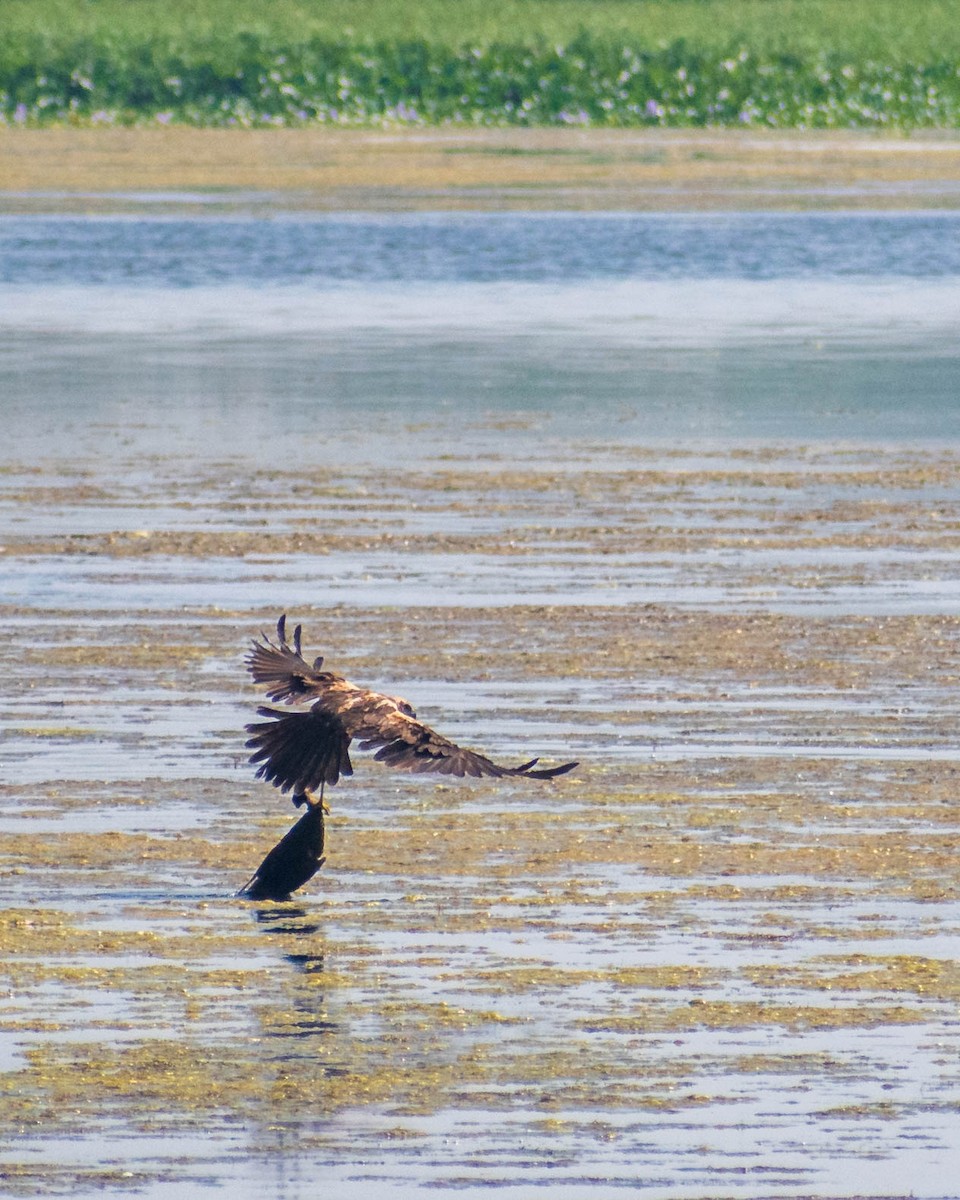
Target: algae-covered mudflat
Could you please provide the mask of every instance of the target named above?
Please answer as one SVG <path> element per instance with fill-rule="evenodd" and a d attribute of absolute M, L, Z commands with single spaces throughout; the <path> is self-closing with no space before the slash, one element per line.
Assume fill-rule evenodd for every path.
<path fill-rule="evenodd" d="M 956 218 L 949 213 L 669 215 L 197 213 L 180 198 L 162 213 L 8 215 L 2 223 L 0 573 L 2 778 L 0 782 L 0 1187 L 6 1195 L 314 1197 L 320 1190 L 357 1200 L 440 1192 L 668 1200 L 954 1196 L 960 1168 L 958 817 L 960 458 L 956 400 Z M 579 770 L 555 782 L 437 780 L 391 773 L 363 754 L 330 797 L 325 867 L 291 903 L 248 903 L 234 894 L 298 814 L 247 764 L 243 729 L 260 698 L 243 673 L 244 649 L 284 611 L 304 625 L 304 649 L 354 679 L 405 697 L 440 731 L 505 761 L 580 759 Z"/>
<path fill-rule="evenodd" d="M 4 468 L 5 576 L 26 594 L 4 602 L 5 768 L 0 844 L 4 860 L 2 1150 L 6 1194 L 170 1194 L 229 1185 L 238 1195 L 312 1196 L 318 1180 L 351 1197 L 438 1188 L 670 1196 L 949 1195 L 957 1165 L 958 710 L 960 638 L 952 563 L 960 536 L 960 458 L 956 452 L 812 450 L 690 454 L 553 446 L 549 466 L 508 452 L 482 467 L 460 451 L 411 467 L 304 467 L 295 480 L 264 464 L 139 457 L 123 469 L 31 460 Z M 295 814 L 245 766 L 242 729 L 256 699 L 241 674 L 244 643 L 288 602 L 291 578 L 341 558 L 348 576 L 396 576 L 380 583 L 381 601 L 327 603 L 320 570 L 313 604 L 296 604 L 309 644 L 353 677 L 403 690 L 439 728 L 504 755 L 579 756 L 583 767 L 557 784 L 437 782 L 393 775 L 357 755 L 356 774 L 332 795 L 327 865 L 294 904 L 244 904 L 231 896 Z M 408 594 L 426 559 L 463 594 L 479 562 L 496 571 L 493 593 L 477 578 L 471 603 L 412 603 Z M 679 570 L 686 582 L 677 604 L 648 599 Z M 531 572 L 550 597 L 526 601 Z"/>

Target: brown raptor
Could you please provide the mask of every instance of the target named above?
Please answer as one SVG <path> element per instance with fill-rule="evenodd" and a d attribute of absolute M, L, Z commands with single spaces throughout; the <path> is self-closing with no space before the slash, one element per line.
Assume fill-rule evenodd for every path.
<path fill-rule="evenodd" d="M 475 751 L 461 747 L 418 720 L 408 701 L 361 687 L 332 672 L 323 670 L 322 656 L 309 664 L 301 654 L 301 626 L 295 627 L 291 646 L 286 637 L 286 615 L 278 620 L 276 644 L 265 635 L 254 641 L 245 661 L 254 680 L 272 702 L 310 704 L 310 709 L 297 711 L 260 707 L 257 714 L 267 720 L 246 726 L 252 763 L 260 763 L 257 775 L 285 792 L 292 790 L 295 803 L 322 803 L 323 787 L 353 773 L 348 747 L 355 738 L 360 750 L 376 750 L 375 759 L 398 770 L 460 776 L 517 776 L 545 780 L 564 774 L 578 765 L 577 761 L 550 768 L 536 768 L 537 758 L 514 767 L 503 766 Z M 311 794 L 319 788 L 319 798 Z"/>

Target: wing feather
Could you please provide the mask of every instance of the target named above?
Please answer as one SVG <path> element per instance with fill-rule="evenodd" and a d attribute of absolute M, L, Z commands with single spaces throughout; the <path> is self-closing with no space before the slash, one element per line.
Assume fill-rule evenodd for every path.
<path fill-rule="evenodd" d="M 579 763 L 571 762 L 556 767 L 534 769 L 538 760 L 534 759 L 514 767 L 504 766 L 475 751 L 461 747 L 416 719 L 395 713 L 380 729 L 364 729 L 359 744 L 361 749 L 376 749 L 375 760 L 395 769 L 415 773 L 435 772 L 445 775 L 500 778 L 514 776 L 543 779 L 550 779 L 572 770 Z"/>
<path fill-rule="evenodd" d="M 245 745 L 254 751 L 249 761 L 260 764 L 256 776 L 265 779 L 284 792 L 315 790 L 322 784 L 334 785 L 340 777 L 353 774 L 349 754 L 349 736 L 338 718 L 317 708 L 292 713 L 261 706 L 257 712 L 265 721 L 247 725 L 246 730 L 251 736 Z"/>
<path fill-rule="evenodd" d="M 302 656 L 300 641 L 301 626 L 295 627 L 293 647 L 286 641 L 285 616 L 281 616 L 277 625 L 277 644 L 273 643 L 265 634 L 261 634 L 261 640 L 254 640 L 244 661 L 256 684 L 263 686 L 269 699 L 274 702 L 296 702 L 318 696 L 336 676 L 320 670 L 324 659 L 317 657 L 311 667 Z"/>

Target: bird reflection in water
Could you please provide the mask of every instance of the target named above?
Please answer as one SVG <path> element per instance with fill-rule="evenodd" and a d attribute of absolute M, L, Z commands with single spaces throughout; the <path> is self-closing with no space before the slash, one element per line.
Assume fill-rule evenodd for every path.
<path fill-rule="evenodd" d="M 305 976 L 316 977 L 322 974 L 324 967 L 323 930 L 314 913 L 300 905 L 284 904 L 279 906 L 271 904 L 255 908 L 255 919 L 269 937 L 279 939 L 284 949 L 283 958 Z M 328 1033 L 338 1026 L 323 1015 L 322 996 L 313 985 L 303 984 L 303 991 L 295 982 L 295 975 L 289 983 L 289 1015 L 282 1023 L 264 1029 L 264 1037 L 285 1039 L 300 1039 Z M 283 1054 L 284 1059 L 298 1057 L 298 1053 Z M 331 1073 L 339 1073 L 336 1068 L 331 1068 Z"/>

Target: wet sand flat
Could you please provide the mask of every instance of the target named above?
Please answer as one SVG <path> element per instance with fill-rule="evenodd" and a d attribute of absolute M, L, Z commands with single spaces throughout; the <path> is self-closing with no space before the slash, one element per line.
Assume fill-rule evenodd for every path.
<path fill-rule="evenodd" d="M 490 424 L 500 455 L 478 461 L 471 431 L 422 430 L 417 461 L 283 468 L 199 451 L 159 456 L 123 415 L 110 458 L 8 457 L 0 481 L 4 525 L 2 857 L 0 1170 L 6 1195 L 204 1194 L 315 1196 L 318 1178 L 346 1198 L 431 1192 L 680 1197 L 950 1196 L 958 1172 L 958 749 L 960 461 L 956 448 L 755 445 L 688 450 L 554 439 L 546 462 L 515 429 Z M 297 814 L 245 764 L 242 727 L 258 699 L 242 675 L 243 647 L 285 608 L 304 625 L 305 648 L 354 678 L 406 695 L 438 729 L 504 759 L 579 757 L 579 771 L 553 784 L 442 781 L 391 774 L 362 755 L 331 799 L 326 866 L 294 902 L 252 904 L 231 896 Z"/>
<path fill-rule="evenodd" d="M 534 130 L 317 130 L 60 129 L 0 131 L 0 206 L 5 211 L 60 211 L 81 201 L 89 209 L 162 205 L 164 194 L 194 193 L 197 205 L 223 204 L 254 208 L 267 204 L 320 210 L 435 209 L 707 210 L 720 209 L 955 208 L 960 200 L 960 142 L 954 134 L 897 136 L 845 133 L 734 131 Z"/>

